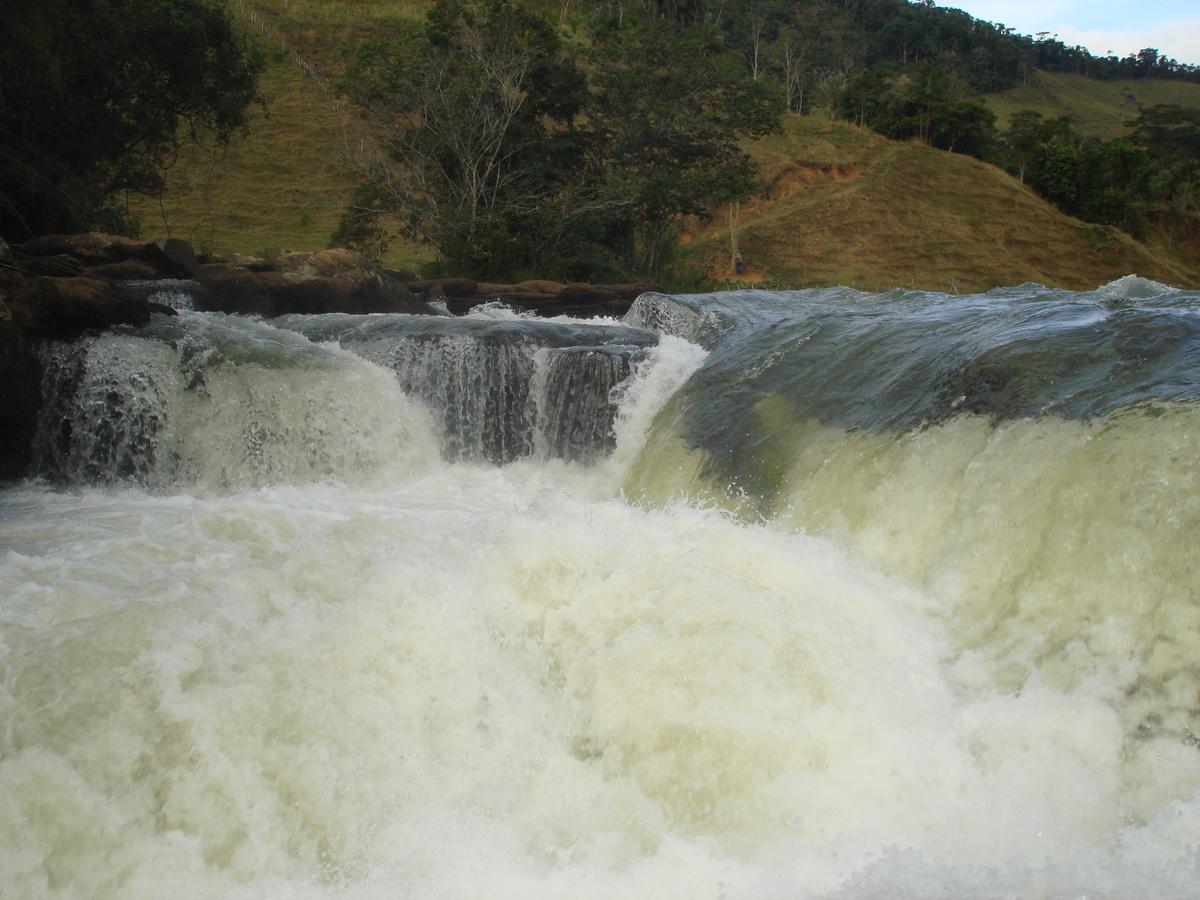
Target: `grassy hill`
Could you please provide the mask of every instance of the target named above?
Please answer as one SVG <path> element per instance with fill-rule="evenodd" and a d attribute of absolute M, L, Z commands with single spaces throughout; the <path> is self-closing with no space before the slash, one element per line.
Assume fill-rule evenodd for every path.
<path fill-rule="evenodd" d="M 267 56 L 267 66 L 259 82 L 265 105 L 254 113 L 247 138 L 237 141 L 224 153 L 188 146 L 168 175 L 168 188 L 163 200 L 140 198 L 131 202 L 147 234 L 169 234 L 190 240 L 199 250 L 257 255 L 267 250 L 304 250 L 325 247 L 358 181 L 352 165 L 368 136 L 338 105 L 336 95 L 299 67 L 296 54 L 328 79 L 336 74 L 340 48 L 348 38 L 377 22 L 419 17 L 429 4 L 420 2 L 317 2 L 301 0 L 281 0 L 241 5 L 233 3 L 237 21 L 260 40 Z M 387 263 L 415 269 L 431 255 L 428 248 L 396 241 L 388 252 Z"/>
<path fill-rule="evenodd" d="M 894 142 L 862 129 L 816 117 L 788 118 L 785 132 L 750 147 L 771 190 L 741 208 L 739 235 L 751 282 L 792 285 L 841 283 L 871 289 L 897 286 L 966 291 L 1032 280 L 1067 287 L 1086 287 L 1133 272 L 1176 284 L 1200 285 L 1200 271 L 1164 251 L 1145 247 L 1114 229 L 1084 224 L 1061 214 L 995 167 L 916 144 Z M 261 82 L 267 108 L 255 116 L 249 136 L 220 157 L 192 149 L 173 168 L 164 202 L 142 201 L 136 206 L 148 234 L 172 233 L 206 250 L 254 254 L 273 249 L 311 249 L 325 245 L 356 183 L 351 164 L 361 144 L 371 138 L 335 107 L 336 97 L 297 64 L 296 54 L 326 78 L 335 76 L 343 43 L 394 20 L 419 18 L 428 4 L 418 0 L 258 0 L 235 8 L 243 25 L 260 34 L 271 60 Z M 1116 122 L 1129 113 L 1099 113 L 1121 84 L 1041 74 L 1025 86 L 994 100 L 1027 109 L 1030 91 L 1042 91 L 1048 113 L 1073 108 L 1070 91 L 1092 100 L 1077 105 L 1097 122 Z M 730 279 L 728 222 L 723 213 L 685 235 L 684 262 L 716 281 Z M 1200 106 L 1200 85 L 1138 81 L 1138 102 L 1180 101 L 1193 90 Z M 415 269 L 430 257 L 427 248 L 396 242 L 387 262 Z"/>
<path fill-rule="evenodd" d="M 912 287 L 956 292 L 1031 281 L 1069 288 L 1087 288 L 1133 272 L 1177 285 L 1200 285 L 1198 268 L 1141 244 L 1116 229 L 1083 223 L 1064 215 L 1001 170 L 971 158 L 935 150 L 922 144 L 890 141 L 862 128 L 814 117 L 789 118 L 785 135 L 755 148 L 770 189 L 764 198 L 741 207 L 739 244 L 748 268 L 743 281 L 797 285 L 841 283 L 866 289 Z M 688 260 L 719 277 L 730 278 L 728 221 L 718 218 L 689 234 Z"/>
<path fill-rule="evenodd" d="M 1026 84 L 984 98 L 987 104 L 997 115 L 999 129 L 1007 128 L 1014 113 L 1024 109 L 1033 109 L 1048 117 L 1071 116 L 1080 133 L 1109 140 L 1120 136 L 1126 132 L 1126 122 L 1135 118 L 1141 109 L 1160 104 L 1173 104 L 1200 109 L 1200 84 L 1180 81 L 1123 79 L 1104 81 L 1077 75 L 1034 72 Z"/>

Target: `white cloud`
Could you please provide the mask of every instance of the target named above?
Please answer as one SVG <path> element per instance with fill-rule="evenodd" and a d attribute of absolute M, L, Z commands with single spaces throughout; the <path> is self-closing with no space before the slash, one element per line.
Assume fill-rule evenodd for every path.
<path fill-rule="evenodd" d="M 1121 58 L 1142 48 L 1154 47 L 1164 54 L 1185 63 L 1200 64 L 1200 15 L 1140 29 L 1084 29 L 1069 25 L 1054 26 L 1050 30 L 1058 34 L 1059 39 L 1069 45 L 1083 45 L 1096 54 L 1104 55 L 1110 50 Z"/>
<path fill-rule="evenodd" d="M 956 0 L 940 0 L 938 4 L 963 9 L 976 18 L 1005 24 L 1024 34 L 1032 35 L 1044 31 L 1055 35 L 1070 45 L 1081 44 L 1099 55 L 1111 50 L 1121 57 L 1145 47 L 1154 47 L 1169 56 L 1184 62 L 1200 65 L 1200 15 L 1193 14 L 1188 4 L 1174 0 L 1139 0 L 1138 4 L 1119 0 Z"/>

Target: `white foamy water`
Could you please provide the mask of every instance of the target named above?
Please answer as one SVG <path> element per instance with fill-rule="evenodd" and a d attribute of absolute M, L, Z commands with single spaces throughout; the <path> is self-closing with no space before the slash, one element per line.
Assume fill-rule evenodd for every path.
<path fill-rule="evenodd" d="M 189 478 L 170 489 L 6 487 L 0 498 L 0 897 L 393 898 L 1193 897 L 1200 872 L 1200 757 L 1194 732 L 1200 697 L 1200 600 L 1196 567 L 1198 419 L 1190 404 L 1120 412 L 1093 422 L 963 416 L 897 436 L 795 422 L 772 438 L 787 447 L 770 516 L 747 523 L 720 508 L 735 506 L 692 446 L 671 399 L 705 359 L 703 350 L 665 337 L 619 389 L 613 453 L 591 466 L 534 457 L 503 466 L 438 462 L 435 425 L 376 367 L 343 359 L 321 378 L 249 360 L 206 370 L 203 389 L 172 381 L 163 350 L 145 357 L 159 390 L 176 395 L 173 417 L 155 426 Z M 247 457 L 233 452 L 246 421 L 263 423 Z M 159 408 L 139 386 L 130 410 Z"/>

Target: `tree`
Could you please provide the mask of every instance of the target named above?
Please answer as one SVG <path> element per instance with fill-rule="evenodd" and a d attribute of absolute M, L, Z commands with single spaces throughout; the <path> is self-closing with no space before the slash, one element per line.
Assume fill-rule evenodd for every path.
<path fill-rule="evenodd" d="M 915 138 L 940 149 L 983 157 L 992 147 L 995 134 L 995 116 L 982 102 L 968 94 L 966 87 L 939 66 L 923 64 L 911 67 L 891 82 L 878 70 L 866 70 L 847 82 L 838 100 L 837 110 L 843 117 L 896 139 Z"/>
<path fill-rule="evenodd" d="M 805 108 L 806 68 L 808 47 L 802 36 L 796 29 L 789 27 L 781 30 L 775 49 L 779 67 L 780 80 L 784 95 L 785 110 L 800 115 L 804 114 Z"/>
<path fill-rule="evenodd" d="M 1149 180 L 1151 196 L 1176 220 L 1193 217 L 1200 213 L 1200 110 L 1190 109 L 1174 105 L 1157 105 L 1141 112 L 1135 123 L 1130 140 L 1144 149 L 1152 162 L 1154 171 Z"/>
<path fill-rule="evenodd" d="M 248 108 L 256 98 L 256 77 L 262 66 L 260 55 L 234 27 L 225 8 L 200 0 L 10 0 L 0 21 L 0 235 L 18 240 L 40 233 L 95 228 L 131 232 L 137 229 L 117 203 L 123 192 L 156 193 L 183 140 L 204 137 L 226 142 L 247 123 Z"/>
<path fill-rule="evenodd" d="M 1036 163 L 1044 135 L 1044 120 L 1041 113 L 1031 110 L 1022 110 L 1014 114 L 1008 131 L 1005 136 L 1010 157 L 1016 169 L 1020 182 L 1024 185 L 1027 171 Z"/>
<path fill-rule="evenodd" d="M 739 143 L 743 138 L 760 136 L 779 129 L 783 105 L 778 90 L 764 80 L 754 80 L 733 54 L 705 54 L 695 30 L 674 30 L 656 22 L 615 32 L 596 46 L 593 58 L 593 87 L 587 112 L 591 130 L 589 151 L 593 171 L 622 210 L 622 244 L 627 265 L 640 272 L 654 275 L 662 266 L 673 226 L 684 216 L 707 216 L 714 206 L 745 198 L 754 189 L 756 168 Z"/>
<path fill-rule="evenodd" d="M 389 156 L 364 175 L 374 186 L 371 194 L 388 198 L 410 236 L 436 245 L 445 259 L 465 273 L 502 274 L 533 266 L 542 243 L 535 233 L 554 226 L 547 214 L 569 190 L 569 175 L 581 166 L 580 135 L 574 123 L 584 100 L 585 79 L 548 22 L 506 0 L 438 0 L 422 24 L 398 36 L 372 39 L 353 50 L 340 86 L 375 119 Z"/>
<path fill-rule="evenodd" d="M 1124 138 L 1118 138 L 1107 142 L 1095 141 L 1083 146 L 1080 183 L 1080 216 L 1086 220 L 1114 225 L 1130 232 L 1136 224 L 1139 203 L 1144 200 L 1150 172 L 1149 156 L 1144 149 Z"/>
<path fill-rule="evenodd" d="M 438 0 L 424 23 L 397 37 L 371 40 L 353 52 L 341 85 L 377 121 L 389 156 L 366 175 L 374 187 L 360 196 L 389 198 L 411 235 L 437 246 L 445 267 L 476 276 L 507 277 L 528 273 L 597 278 L 628 272 L 655 274 L 664 262 L 674 224 L 685 215 L 706 215 L 713 206 L 744 197 L 753 187 L 755 168 L 738 141 L 778 127 L 782 104 L 774 86 L 750 78 L 735 52 L 724 50 L 703 27 L 679 24 L 699 8 L 680 3 L 654 7 L 652 21 L 611 18 L 598 23 L 586 76 L 553 27 L 537 15 L 506 0 Z M 375 241 L 371 203 L 357 203 L 338 233 L 343 239 Z"/>

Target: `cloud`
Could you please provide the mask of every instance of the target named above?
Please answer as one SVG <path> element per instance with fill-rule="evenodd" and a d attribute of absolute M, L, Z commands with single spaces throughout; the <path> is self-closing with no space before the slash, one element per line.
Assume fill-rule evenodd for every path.
<path fill-rule="evenodd" d="M 959 8 L 980 19 L 1005 24 L 1023 34 L 1052 33 L 1069 45 L 1081 44 L 1101 56 L 1110 50 L 1122 57 L 1145 47 L 1153 47 L 1182 62 L 1200 64 L 1200 16 L 1193 12 L 1194 0 L 1143 0 L 1135 4 L 1124 0 L 957 0 L 941 0 L 941 5 Z"/>
<path fill-rule="evenodd" d="M 1193 16 L 1142 28 L 1110 29 L 1085 29 L 1070 25 L 1055 25 L 1048 30 L 1058 34 L 1059 39 L 1069 45 L 1083 45 L 1096 54 L 1103 55 L 1110 51 L 1121 57 L 1146 47 L 1157 48 L 1161 53 L 1185 63 L 1200 64 L 1200 16 Z"/>

